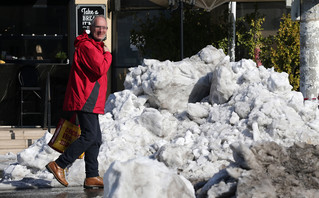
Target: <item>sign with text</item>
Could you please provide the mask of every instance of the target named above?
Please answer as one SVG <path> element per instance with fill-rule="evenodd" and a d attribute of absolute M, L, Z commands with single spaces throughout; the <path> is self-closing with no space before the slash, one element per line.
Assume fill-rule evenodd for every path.
<path fill-rule="evenodd" d="M 77 5 L 76 8 L 76 36 L 77 36 L 83 33 L 84 30 L 89 30 L 91 23 L 95 16 L 100 15 L 106 16 L 105 15 L 105 5 Z"/>

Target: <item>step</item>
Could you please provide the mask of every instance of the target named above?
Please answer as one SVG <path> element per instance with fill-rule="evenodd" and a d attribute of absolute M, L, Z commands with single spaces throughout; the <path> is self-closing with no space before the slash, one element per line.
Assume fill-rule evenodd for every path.
<path fill-rule="evenodd" d="M 32 144 L 32 140 L 30 141 L 31 140 L 19 139 L 20 140 L 15 139 L 16 140 L 0 140 L 0 149 L 24 149 L 28 147 L 31 141 Z"/>
<path fill-rule="evenodd" d="M 12 136 L 10 132 L 8 132 L 0 131 L 0 140 L 5 140 L 12 139 Z"/>
<path fill-rule="evenodd" d="M 42 137 L 45 133 L 47 131 L 44 130 L 40 131 L 13 131 L 13 134 L 15 134 L 10 136 L 15 136 L 12 138 L 19 139 L 38 139 Z"/>
<path fill-rule="evenodd" d="M 27 148 L 35 142 L 37 140 L 27 139 L 15 139 L 11 140 L 0 140 L 0 155 L 2 155 L 6 154 L 10 152 L 16 154 L 22 151 Z"/>
<path fill-rule="evenodd" d="M 13 148 L 11 149 L 0 149 L 0 155 L 6 155 L 8 153 L 12 153 L 17 154 L 24 150 L 26 148 L 22 149 L 17 149 Z"/>
<path fill-rule="evenodd" d="M 16 154 L 22 151 L 27 148 L 44 135 L 47 131 L 47 129 L 37 128 L 16 128 L 4 127 L 0 127 L 0 155 L 2 155 L 6 154 L 10 152 Z M 53 134 L 56 128 L 52 128 L 54 129 L 51 129 L 51 133 Z"/>
<path fill-rule="evenodd" d="M 42 137 L 45 133 L 48 130 L 44 130 L 24 129 L 9 129 L 11 130 L 3 131 L 5 130 L 0 130 L 0 140 L 3 139 L 38 139 Z"/>

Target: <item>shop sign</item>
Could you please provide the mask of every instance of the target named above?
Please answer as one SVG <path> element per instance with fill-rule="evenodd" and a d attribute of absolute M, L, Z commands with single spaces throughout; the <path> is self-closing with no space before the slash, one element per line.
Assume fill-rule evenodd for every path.
<path fill-rule="evenodd" d="M 91 23 L 95 16 L 100 15 L 104 15 L 105 17 L 105 5 L 77 5 L 76 8 L 76 36 L 77 36 L 83 33 L 84 30 L 89 30 L 89 25 L 90 27 Z"/>

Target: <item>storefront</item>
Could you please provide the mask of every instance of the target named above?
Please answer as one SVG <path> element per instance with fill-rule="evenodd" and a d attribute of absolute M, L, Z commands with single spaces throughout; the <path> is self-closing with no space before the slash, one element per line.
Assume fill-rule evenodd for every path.
<path fill-rule="evenodd" d="M 60 108 L 60 103 L 64 91 L 68 73 L 69 66 L 68 62 L 69 54 L 68 38 L 69 40 L 68 17 L 68 1 L 32 1 L 28 0 L 24 1 L 2 1 L 0 4 L 0 16 L 2 20 L 0 27 L 0 59 L 6 62 L 0 65 L 0 87 L 0 126 L 17 126 L 21 125 L 39 126 L 43 126 L 47 125 L 47 119 L 44 115 L 49 111 L 45 105 L 46 93 L 46 85 L 49 73 L 51 84 L 51 96 L 55 100 L 51 100 L 52 112 L 54 116 L 60 114 L 55 110 Z M 25 90 L 21 93 L 21 86 L 27 86 L 38 87 L 31 91 Z"/>
<path fill-rule="evenodd" d="M 44 127 L 53 126 L 57 123 L 59 118 L 66 115 L 62 110 L 62 106 L 71 63 L 74 50 L 73 43 L 75 37 L 83 32 L 83 28 L 87 28 L 94 15 L 105 15 L 110 21 L 110 16 L 107 12 L 107 0 L 84 1 L 64 0 L 59 1 L 51 0 L 26 0 L 22 1 L 14 0 L 9 1 L 1 1 L 0 6 L 0 16 L 2 20 L 0 27 L 0 59 L 5 62 L 0 63 L 0 126 L 25 127 Z M 111 50 L 111 40 L 106 42 Z M 111 38 L 110 32 L 108 37 Z"/>

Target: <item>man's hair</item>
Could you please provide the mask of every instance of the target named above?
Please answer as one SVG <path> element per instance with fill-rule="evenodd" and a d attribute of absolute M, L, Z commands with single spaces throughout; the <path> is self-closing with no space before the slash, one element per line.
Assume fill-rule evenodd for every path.
<path fill-rule="evenodd" d="M 100 17 L 105 19 L 105 16 L 103 15 L 97 15 L 97 17 L 96 15 L 92 21 L 91 26 L 95 26 L 96 20 L 97 18 L 101 18 Z"/>

